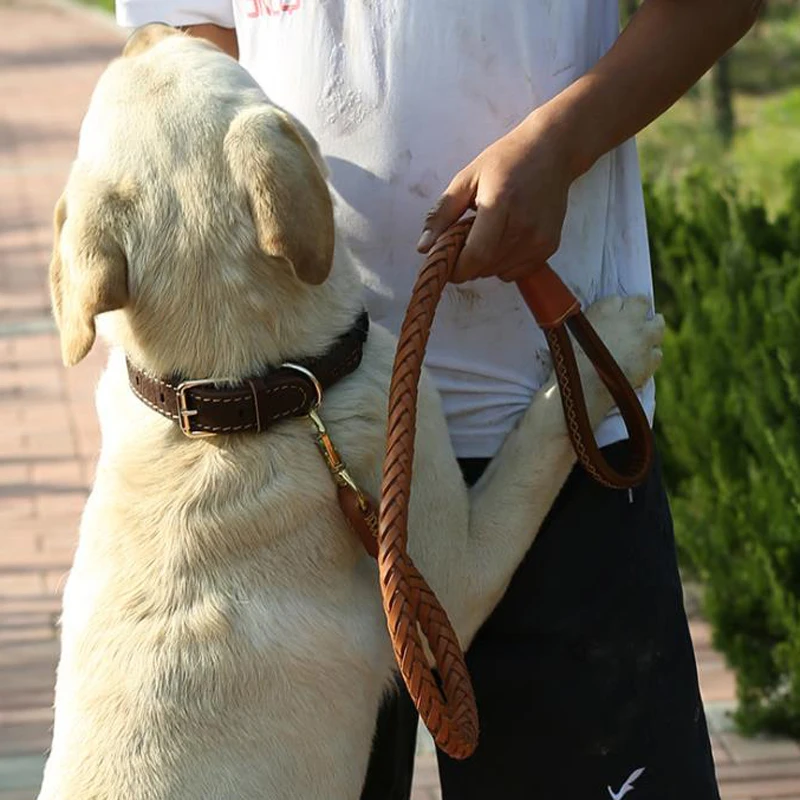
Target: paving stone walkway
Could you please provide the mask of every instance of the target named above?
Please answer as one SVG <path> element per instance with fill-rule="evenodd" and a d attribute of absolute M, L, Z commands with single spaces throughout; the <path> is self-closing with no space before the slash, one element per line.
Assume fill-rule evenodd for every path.
<path fill-rule="evenodd" d="M 0 260 L 0 800 L 34 800 L 50 735 L 52 692 L 58 649 L 56 624 L 63 582 L 70 565 L 79 515 L 90 484 L 99 443 L 93 404 L 93 387 L 105 357 L 100 346 L 81 365 L 68 371 L 61 367 L 57 340 L 49 312 L 46 276 L 50 245 L 52 211 L 74 154 L 78 128 L 93 86 L 107 61 L 118 54 L 123 36 L 106 17 L 76 7 L 37 0 L 0 1 Z M 708 626 L 698 618 L 691 623 L 724 800 L 800 800 L 800 746 L 785 740 L 745 740 L 732 730 L 727 714 L 734 702 L 733 678 L 710 645 Z M 439 794 L 431 742 L 421 737 L 414 800 L 434 800 Z"/>

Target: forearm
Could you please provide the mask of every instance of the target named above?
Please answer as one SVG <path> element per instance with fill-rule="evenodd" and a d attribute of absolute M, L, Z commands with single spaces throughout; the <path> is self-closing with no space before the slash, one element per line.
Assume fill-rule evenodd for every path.
<path fill-rule="evenodd" d="M 644 128 L 677 100 L 731 47 L 747 32 L 754 22 L 761 4 L 760 0 L 646 0 L 609 52 L 591 70 L 528 118 L 531 125 L 550 125 L 567 149 L 567 158 L 575 178 L 586 171 L 603 155 Z"/>
<path fill-rule="evenodd" d="M 181 29 L 193 36 L 206 39 L 219 47 L 227 54 L 238 60 L 239 55 L 238 46 L 235 29 L 227 28 L 212 24 L 198 24 L 194 25 L 182 26 Z"/>

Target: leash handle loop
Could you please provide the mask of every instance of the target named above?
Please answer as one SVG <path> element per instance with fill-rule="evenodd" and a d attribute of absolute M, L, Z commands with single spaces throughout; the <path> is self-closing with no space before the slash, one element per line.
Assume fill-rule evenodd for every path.
<path fill-rule="evenodd" d="M 544 333 L 551 353 L 570 439 L 579 462 L 594 479 L 608 488 L 629 489 L 642 483 L 651 467 L 654 451 L 652 432 L 639 400 L 623 372 L 581 310 L 579 302 L 551 267 L 544 262 L 537 270 L 516 282 L 522 296 Z M 589 359 L 617 405 L 628 433 L 629 453 L 625 471 L 615 470 L 605 458 L 597 445 L 587 411 L 574 350 L 565 326 L 570 331 Z"/>

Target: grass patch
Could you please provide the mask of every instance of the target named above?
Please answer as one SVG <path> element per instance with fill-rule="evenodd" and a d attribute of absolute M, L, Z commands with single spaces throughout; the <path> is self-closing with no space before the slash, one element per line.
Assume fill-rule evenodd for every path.
<path fill-rule="evenodd" d="M 800 161 L 800 88 L 796 87 L 767 95 L 736 94 L 734 102 L 738 128 L 730 149 L 725 149 L 714 127 L 709 87 L 705 80 L 696 92 L 680 101 L 638 137 L 644 176 L 654 181 L 678 179 L 698 165 L 709 167 L 722 179 L 735 178 L 742 194 L 755 193 L 765 199 L 771 216 L 780 211 L 788 199 L 788 188 L 783 174 L 792 163 Z"/>
<path fill-rule="evenodd" d="M 96 7 L 112 12 L 114 11 L 114 0 L 81 0 L 84 4 Z"/>

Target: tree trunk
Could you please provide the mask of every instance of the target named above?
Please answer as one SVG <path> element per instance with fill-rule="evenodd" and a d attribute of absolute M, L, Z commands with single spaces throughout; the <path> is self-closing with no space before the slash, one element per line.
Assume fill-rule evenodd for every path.
<path fill-rule="evenodd" d="M 725 147 L 729 147 L 732 141 L 735 129 L 735 119 L 732 98 L 729 55 L 725 54 L 718 62 L 712 70 L 712 87 L 715 123 L 716 129 Z"/>

